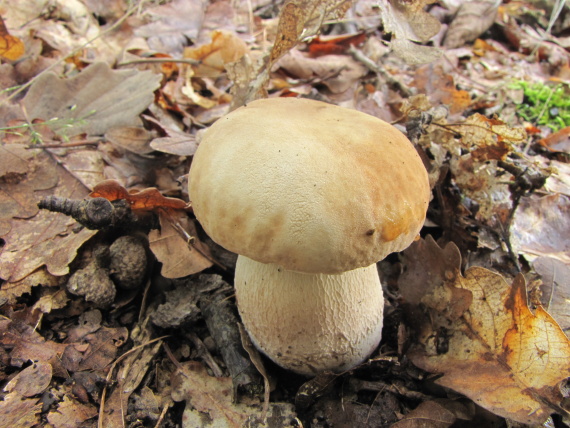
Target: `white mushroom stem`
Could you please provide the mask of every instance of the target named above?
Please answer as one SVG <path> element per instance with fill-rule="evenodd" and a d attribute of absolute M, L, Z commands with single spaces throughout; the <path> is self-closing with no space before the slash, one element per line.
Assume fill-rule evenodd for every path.
<path fill-rule="evenodd" d="M 263 264 L 239 255 L 236 268 L 235 285 L 239 311 L 244 325 L 257 348 L 282 367 L 310 376 L 324 370 L 341 371 L 349 369 L 364 361 L 379 344 L 382 329 L 384 300 L 376 265 L 331 275 L 323 274 L 306 274 L 286 270 L 274 264 Z"/>

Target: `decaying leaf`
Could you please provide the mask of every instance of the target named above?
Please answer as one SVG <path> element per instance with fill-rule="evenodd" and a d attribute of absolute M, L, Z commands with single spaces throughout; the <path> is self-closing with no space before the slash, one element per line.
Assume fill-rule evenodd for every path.
<path fill-rule="evenodd" d="M 306 80 L 311 80 L 316 83 L 321 83 L 327 87 L 333 94 L 343 93 L 350 88 L 356 87 L 358 81 L 368 73 L 368 69 L 348 56 L 344 55 L 329 55 L 313 58 L 297 50 L 292 50 L 278 61 L 276 65 L 293 77 Z"/>
<path fill-rule="evenodd" d="M 92 405 L 88 405 L 80 403 L 69 395 L 65 395 L 62 402 L 59 403 L 56 409 L 50 412 L 47 416 L 49 423 L 55 428 L 76 428 L 89 419 L 94 418 L 97 414 L 96 408 Z"/>
<path fill-rule="evenodd" d="M 163 124 L 159 121 L 148 115 L 142 115 L 146 120 L 151 122 L 162 129 L 166 136 L 153 139 L 150 143 L 150 147 L 155 150 L 179 156 L 190 156 L 194 154 L 197 148 L 198 144 L 196 140 L 196 136 L 192 134 L 184 132 L 180 129 L 176 128 L 172 125 L 170 127 Z"/>
<path fill-rule="evenodd" d="M 536 272 L 541 276 L 542 282 L 540 286 L 540 300 L 543 305 L 558 323 L 565 332 L 570 336 L 570 313 L 568 310 L 568 305 L 570 301 L 570 265 L 551 257 L 539 257 L 533 261 L 532 265 Z"/>
<path fill-rule="evenodd" d="M 44 267 L 35 271 L 21 280 L 13 282 L 5 282 L 0 289 L 0 300 L 5 299 L 9 303 L 13 303 L 25 293 L 30 293 L 33 287 L 41 285 L 45 287 L 57 287 L 63 284 L 67 279 L 64 277 L 57 277 L 50 274 Z"/>
<path fill-rule="evenodd" d="M 123 127 L 117 127 L 109 129 L 105 134 L 105 138 L 110 142 L 130 152 L 137 154 L 147 154 L 153 151 L 149 144 L 153 134 L 141 127 L 129 127 L 125 126 Z"/>
<path fill-rule="evenodd" d="M 97 232 L 84 229 L 78 231 L 74 220 L 65 216 L 55 215 L 46 211 L 42 211 L 29 218 L 20 214 L 14 214 L 15 218 L 10 219 L 10 231 L 2 237 L 7 244 L 0 250 L 0 277 L 10 282 L 19 281 L 45 264 L 50 274 L 57 276 L 66 275 L 69 271 L 69 263 L 75 258 L 78 248 Z M 41 160 L 40 167 L 50 170 L 50 174 L 45 174 L 34 175 L 28 179 L 35 183 L 53 176 L 57 185 L 53 191 L 30 191 L 27 198 L 37 203 L 43 195 L 51 194 L 72 199 L 82 199 L 88 191 L 78 181 L 60 166 L 54 163 L 46 153 L 36 155 L 36 160 Z M 18 191 L 24 190 L 26 186 L 19 186 Z"/>
<path fill-rule="evenodd" d="M 276 40 L 270 55 L 270 66 L 298 43 L 305 38 L 311 37 L 316 35 L 325 21 L 341 18 L 351 6 L 353 0 L 288 0 L 281 10 L 279 20 Z"/>
<path fill-rule="evenodd" d="M 155 188 L 149 188 L 138 191 L 134 190 L 128 191 L 115 180 L 105 180 L 95 186 L 89 196 L 94 197 L 102 197 L 112 201 L 123 199 L 129 203 L 132 210 L 149 211 L 161 209 L 182 210 L 188 208 L 188 204 L 181 199 L 165 197 Z"/>
<path fill-rule="evenodd" d="M 16 427 L 33 426 L 39 423 L 40 413 L 42 405 L 38 398 L 30 398 L 41 393 L 48 387 L 52 377 L 52 369 L 49 364 L 41 363 L 37 363 L 24 369 L 13 378 L 4 388 L 5 395 L 0 403 L 0 424 L 4 427 Z"/>
<path fill-rule="evenodd" d="M 101 135 L 116 126 L 136 126 L 141 124 L 138 116 L 153 100 L 153 91 L 159 87 L 161 76 L 148 71 L 128 70 L 113 70 L 105 63 L 95 63 L 74 77 L 67 79 L 61 79 L 53 73 L 45 73 L 38 78 L 30 88 L 22 103 L 29 118 L 47 120 L 55 118 L 60 119 L 53 122 L 52 129 L 60 135 L 70 136 L 86 133 L 92 135 Z"/>
<path fill-rule="evenodd" d="M 222 377 L 217 378 L 209 376 L 205 368 L 201 363 L 194 361 L 189 361 L 181 364 L 178 370 L 172 375 L 172 400 L 177 401 L 186 401 L 187 405 L 184 412 L 184 428 L 190 428 L 198 426 L 211 427 L 241 428 L 245 426 L 267 426 L 261 422 L 261 404 L 251 405 L 243 403 L 232 403 L 233 384 L 231 378 Z M 292 405 L 279 403 L 271 403 L 267 419 L 272 421 L 271 426 L 287 426 L 295 416 Z"/>
<path fill-rule="evenodd" d="M 135 345 L 135 350 L 122 359 L 116 374 L 112 379 L 117 382 L 117 386 L 111 393 L 108 400 L 104 404 L 105 412 L 101 415 L 102 419 L 102 425 L 112 427 L 119 426 L 123 426 L 125 422 L 125 413 L 121 410 L 127 408 L 130 396 L 138 387 L 146 374 L 153 360 L 161 347 L 161 341 L 152 342 L 153 330 L 146 318 L 133 331 L 132 339 Z M 148 344 L 150 346 L 140 346 Z"/>
<path fill-rule="evenodd" d="M 185 48 L 184 53 L 184 57 L 199 61 L 198 65 L 194 66 L 194 75 L 198 77 L 217 77 L 225 71 L 226 64 L 237 61 L 248 52 L 248 48 L 245 42 L 235 34 L 227 31 L 219 31 L 212 32 L 212 43 L 195 48 Z"/>
<path fill-rule="evenodd" d="M 23 56 L 25 52 L 25 46 L 23 42 L 20 38 L 10 35 L 3 20 L 0 15 L 0 57 L 1 57 L 7 60 L 13 61 L 17 60 Z"/>
<path fill-rule="evenodd" d="M 528 308 L 525 282 L 522 275 L 517 276 L 511 287 L 501 275 L 479 267 L 470 267 L 462 277 L 456 265 L 454 274 L 436 284 L 422 299 L 422 304 L 429 315 L 419 329 L 419 343 L 409 354 L 412 361 L 422 369 L 444 375 L 436 381 L 467 396 L 483 407 L 503 417 L 527 424 L 541 424 L 555 411 L 568 417 L 568 411 L 562 407 L 562 396 L 558 385 L 570 375 L 570 342 L 553 318 L 539 305 L 534 313 Z M 405 253 L 413 252 L 416 243 Z M 424 274 L 430 278 L 429 270 Z M 465 299 L 466 293 L 472 299 Z"/>
<path fill-rule="evenodd" d="M 454 403 L 450 401 L 440 400 L 430 400 L 422 403 L 412 411 L 404 416 L 405 417 L 391 426 L 394 428 L 419 428 L 417 427 L 443 428 L 450 427 L 458 419 L 470 419 L 467 417 L 462 417 L 461 413 L 465 413 L 464 408 L 457 412 L 456 408 L 459 403 Z"/>
<path fill-rule="evenodd" d="M 444 43 L 445 48 L 456 48 L 462 46 L 464 43 L 473 41 L 491 27 L 495 20 L 499 5 L 498 1 L 478 0 L 465 2 L 461 4 L 447 31 Z"/>
<path fill-rule="evenodd" d="M 174 1 L 151 8 L 145 12 L 151 18 L 149 23 L 140 27 L 135 29 L 135 35 L 147 38 L 150 48 L 158 52 L 173 53 L 180 53 L 188 43 L 188 39 L 195 40 L 198 36 L 204 17 L 205 0 L 174 0 Z"/>
<path fill-rule="evenodd" d="M 421 67 L 416 71 L 412 85 L 417 88 L 423 94 L 427 95 L 432 105 L 445 104 L 449 109 L 451 114 L 462 113 L 471 103 L 469 92 L 462 90 L 457 90 L 452 76 L 445 73 L 440 65 L 429 64 Z"/>
<path fill-rule="evenodd" d="M 545 256 L 555 258 L 562 261 L 570 266 L 570 197 L 558 194 L 544 196 L 534 195 L 523 198 L 514 216 L 511 232 L 511 238 L 514 249 L 532 259 L 537 256 Z"/>
<path fill-rule="evenodd" d="M 150 248 L 159 261 L 163 263 L 161 272 L 164 277 L 171 278 L 179 278 L 199 272 L 213 265 L 212 264 L 208 247 L 197 239 L 195 227 L 188 219 L 187 215 L 175 217 L 175 219 L 186 232 L 189 236 L 194 237 L 194 242 L 191 244 L 181 236 L 165 216 L 160 215 L 161 230 L 152 230 L 149 235 L 149 240 Z"/>
<path fill-rule="evenodd" d="M 441 51 L 436 48 L 418 44 L 413 42 L 426 42 L 439 31 L 440 25 L 438 20 L 423 10 L 425 6 L 434 2 L 434 0 L 419 0 L 415 1 L 397 0 L 382 0 L 378 2 L 382 15 L 382 21 L 386 32 L 393 34 L 394 40 L 390 43 L 394 53 L 410 64 L 422 64 L 432 62 L 441 56 Z"/>

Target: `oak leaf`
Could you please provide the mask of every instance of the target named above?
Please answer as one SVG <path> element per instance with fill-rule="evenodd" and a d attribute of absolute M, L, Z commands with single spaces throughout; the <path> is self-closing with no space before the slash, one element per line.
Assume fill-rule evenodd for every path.
<path fill-rule="evenodd" d="M 431 322 L 425 322 L 419 329 L 418 344 L 410 351 L 409 356 L 414 364 L 427 371 L 444 374 L 437 383 L 466 395 L 480 405 L 498 415 L 521 423 L 532 424 L 542 424 L 551 413 L 557 412 L 566 416 L 570 414 L 561 404 L 563 398 L 558 385 L 570 375 L 570 342 L 553 318 L 539 305 L 533 313 L 528 306 L 525 281 L 522 275 L 517 276 L 510 287 L 501 275 L 479 267 L 470 267 L 462 277 L 456 265 L 454 275 L 449 275 L 429 290 L 421 300 Z M 470 293 L 472 297 L 470 304 L 465 306 L 464 293 Z M 455 300 L 459 297 L 463 299 L 458 305 Z"/>

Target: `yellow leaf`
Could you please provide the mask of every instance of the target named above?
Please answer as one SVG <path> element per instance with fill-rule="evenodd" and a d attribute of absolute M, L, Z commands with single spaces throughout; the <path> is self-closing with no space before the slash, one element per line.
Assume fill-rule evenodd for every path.
<path fill-rule="evenodd" d="M 433 287 L 422 301 L 428 308 L 432 324 L 421 332 L 421 344 L 410 355 L 413 362 L 424 370 L 444 374 L 438 383 L 466 395 L 478 404 L 503 417 L 527 424 L 542 424 L 551 413 L 557 412 L 569 416 L 568 412 L 561 407 L 562 398 L 558 384 L 570 375 L 570 342 L 552 317 L 541 307 L 537 307 L 534 314 L 528 307 L 525 281 L 522 275 L 517 276 L 511 287 L 500 274 L 478 267 L 472 267 L 466 271 L 465 277 L 461 276 L 458 269 L 454 279 Z M 472 294 L 471 304 L 458 316 L 450 316 L 446 308 L 454 305 L 453 299 L 457 294 L 452 290 L 465 290 Z M 441 297 L 449 296 L 448 302 L 441 302 Z M 436 294 L 440 299 L 432 299 L 432 294 Z M 433 303 L 437 300 L 437 309 Z"/>

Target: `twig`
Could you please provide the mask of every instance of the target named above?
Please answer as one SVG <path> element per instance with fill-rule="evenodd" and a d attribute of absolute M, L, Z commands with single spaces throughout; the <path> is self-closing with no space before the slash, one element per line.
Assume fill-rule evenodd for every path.
<path fill-rule="evenodd" d="M 350 46 L 349 51 L 354 59 L 360 62 L 371 71 L 380 75 L 384 78 L 388 85 L 392 86 L 392 87 L 401 92 L 404 97 L 409 97 L 413 95 L 411 89 L 407 87 L 404 83 L 388 73 L 386 70 L 379 66 L 373 61 L 369 58 L 360 50 L 353 46 Z"/>
<path fill-rule="evenodd" d="M 166 413 L 170 407 L 170 403 L 166 403 L 164 406 L 159 418 L 158 419 L 156 425 L 155 423 L 155 428 L 159 428 L 166 414 Z"/>
<path fill-rule="evenodd" d="M 199 355 L 212 371 L 215 377 L 223 377 L 223 372 L 210 353 L 200 338 L 193 332 L 188 332 L 184 335 L 189 339 L 190 339 L 198 351 Z"/>
<path fill-rule="evenodd" d="M 75 142 L 70 143 L 50 144 L 33 144 L 26 146 L 26 149 L 41 149 L 64 148 L 71 148 L 84 146 L 95 145 L 97 144 L 102 140 L 98 139 L 96 140 L 86 140 Z"/>
<path fill-rule="evenodd" d="M 139 59 L 136 59 L 123 62 L 117 64 L 116 66 L 119 67 L 136 64 L 157 63 L 180 63 L 193 65 L 197 65 L 201 64 L 201 61 L 188 58 L 181 59 L 167 58 L 143 58 Z"/>
<path fill-rule="evenodd" d="M 101 403 L 99 408 L 98 423 L 98 428 L 105 428 L 103 425 L 103 420 L 107 387 L 111 380 L 114 370 L 119 362 L 123 360 L 129 355 L 140 349 L 141 349 L 153 343 L 169 337 L 171 336 L 167 335 L 149 341 L 133 348 L 126 352 L 114 361 L 111 366 L 109 370 L 108 374 L 106 378 L 106 384 L 102 392 L 101 399 Z"/>

